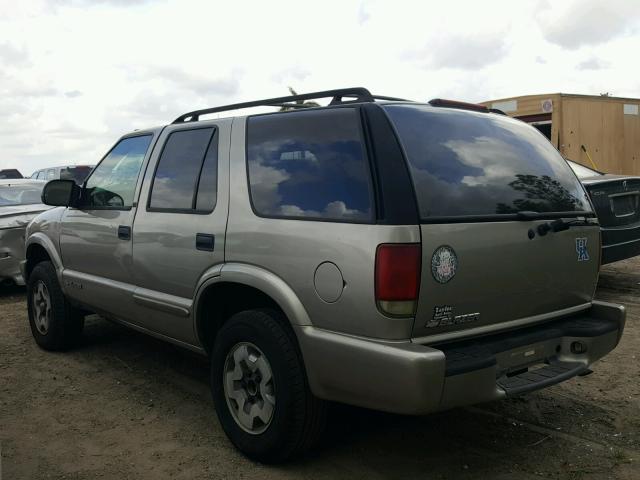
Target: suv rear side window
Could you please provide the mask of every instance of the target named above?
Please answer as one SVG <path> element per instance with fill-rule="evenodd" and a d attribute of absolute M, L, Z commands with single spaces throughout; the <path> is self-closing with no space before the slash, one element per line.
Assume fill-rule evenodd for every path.
<path fill-rule="evenodd" d="M 373 212 L 372 193 L 368 162 L 362 140 L 359 118 L 356 109 L 338 108 L 329 110 L 255 116 L 248 119 L 247 136 L 247 154 L 250 189 L 253 208 L 258 215 L 268 217 L 316 219 L 355 222 L 371 221 Z"/>
<path fill-rule="evenodd" d="M 175 131 L 169 135 L 162 151 L 154 177 L 149 204 L 150 209 L 154 210 L 211 212 L 215 206 L 217 195 L 217 136 L 214 127 Z"/>
<path fill-rule="evenodd" d="M 406 153 L 416 191 L 421 218 L 468 216 L 492 216 L 516 213 L 520 211 L 549 212 L 590 212 L 591 208 L 583 189 L 565 161 L 544 136 L 534 128 L 517 120 L 498 115 L 429 107 L 425 105 L 385 105 L 385 109 L 395 126 Z"/>

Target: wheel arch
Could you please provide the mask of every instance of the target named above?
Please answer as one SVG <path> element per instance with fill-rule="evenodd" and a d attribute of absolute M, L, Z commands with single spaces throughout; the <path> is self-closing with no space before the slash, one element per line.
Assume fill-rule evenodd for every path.
<path fill-rule="evenodd" d="M 35 266 L 42 261 L 51 261 L 60 280 L 62 265 L 62 260 L 51 239 L 42 233 L 38 232 L 31 235 L 28 239 L 26 245 L 24 275 L 25 282 L 27 282 L 30 274 Z"/>
<path fill-rule="evenodd" d="M 196 336 L 201 346 L 208 352 L 219 329 L 232 315 L 240 311 L 257 308 L 272 308 L 281 312 L 292 325 L 312 325 L 309 316 L 300 299 L 286 282 L 273 273 L 259 267 L 243 264 L 225 264 L 219 275 L 205 280 L 198 289 L 194 305 L 194 326 Z"/>

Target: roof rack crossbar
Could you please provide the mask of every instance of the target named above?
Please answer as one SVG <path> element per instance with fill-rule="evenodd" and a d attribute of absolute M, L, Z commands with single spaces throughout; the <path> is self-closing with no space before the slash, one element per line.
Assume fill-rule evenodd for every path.
<path fill-rule="evenodd" d="M 327 90 L 320 92 L 306 93 L 299 95 L 288 95 L 284 97 L 269 98 L 262 100 L 257 100 L 250 102 L 235 103 L 218 107 L 207 108 L 186 113 L 175 119 L 172 123 L 196 122 L 200 119 L 200 115 L 206 115 L 212 113 L 227 112 L 231 110 L 238 110 L 244 108 L 258 107 L 279 106 L 286 103 L 295 102 L 320 98 L 333 97 L 330 103 L 334 104 L 341 103 L 343 97 L 354 97 L 361 102 L 374 102 L 373 95 L 365 88 L 343 88 L 336 90 Z"/>
<path fill-rule="evenodd" d="M 339 89 L 287 96 L 234 104 L 197 110 L 183 114 L 174 120 L 173 124 L 198 121 L 201 115 L 216 113 L 240 109 L 263 106 L 292 106 L 296 109 L 296 105 L 291 103 L 300 101 L 332 97 L 330 105 L 361 102 L 373 102 L 377 99 L 386 100 L 403 100 L 391 97 L 374 96 L 365 88 L 359 87 L 351 88 Z"/>

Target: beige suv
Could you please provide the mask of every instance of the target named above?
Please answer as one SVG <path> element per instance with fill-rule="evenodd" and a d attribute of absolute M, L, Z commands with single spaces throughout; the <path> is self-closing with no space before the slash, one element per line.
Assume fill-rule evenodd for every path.
<path fill-rule="evenodd" d="M 598 276 L 600 244 L 599 225 L 583 188 L 563 158 L 535 128 L 480 106 L 437 100 L 425 104 L 371 95 L 366 89 L 356 88 L 265 100 L 186 113 L 167 126 L 129 133 L 117 142 L 82 185 L 59 179 L 46 184 L 44 203 L 60 206 L 38 216 L 28 227 L 25 275 L 28 280 L 29 319 L 36 342 L 46 349 L 68 348 L 81 334 L 84 314 L 91 312 L 210 357 L 212 393 L 218 418 L 231 441 L 245 454 L 262 461 L 281 461 L 310 447 L 323 430 L 327 400 L 405 414 L 419 414 L 526 393 L 588 372 L 592 363 L 614 349 L 623 333 L 624 308 L 592 300 Z M 257 105 L 284 108 L 285 112 L 205 119 L 208 115 Z M 329 106 L 308 108 L 305 99 L 332 98 Z"/>

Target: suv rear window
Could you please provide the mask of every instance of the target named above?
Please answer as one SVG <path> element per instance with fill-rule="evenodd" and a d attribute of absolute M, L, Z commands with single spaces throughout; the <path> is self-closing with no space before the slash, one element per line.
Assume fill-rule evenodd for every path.
<path fill-rule="evenodd" d="M 267 217 L 294 218 L 364 222 L 371 220 L 373 211 L 370 178 L 366 153 L 363 145 L 359 118 L 354 108 L 337 108 L 328 110 L 262 115 L 249 118 L 247 136 L 247 157 L 251 198 L 254 210 L 259 215 Z"/>
<path fill-rule="evenodd" d="M 582 187 L 565 161 L 544 136 L 534 128 L 514 119 L 497 115 L 431 107 L 424 105 L 385 105 L 385 109 L 394 124 L 406 154 L 416 191 L 421 218 L 469 216 L 491 216 L 513 214 L 519 211 L 550 212 L 591 212 L 590 205 Z"/>

